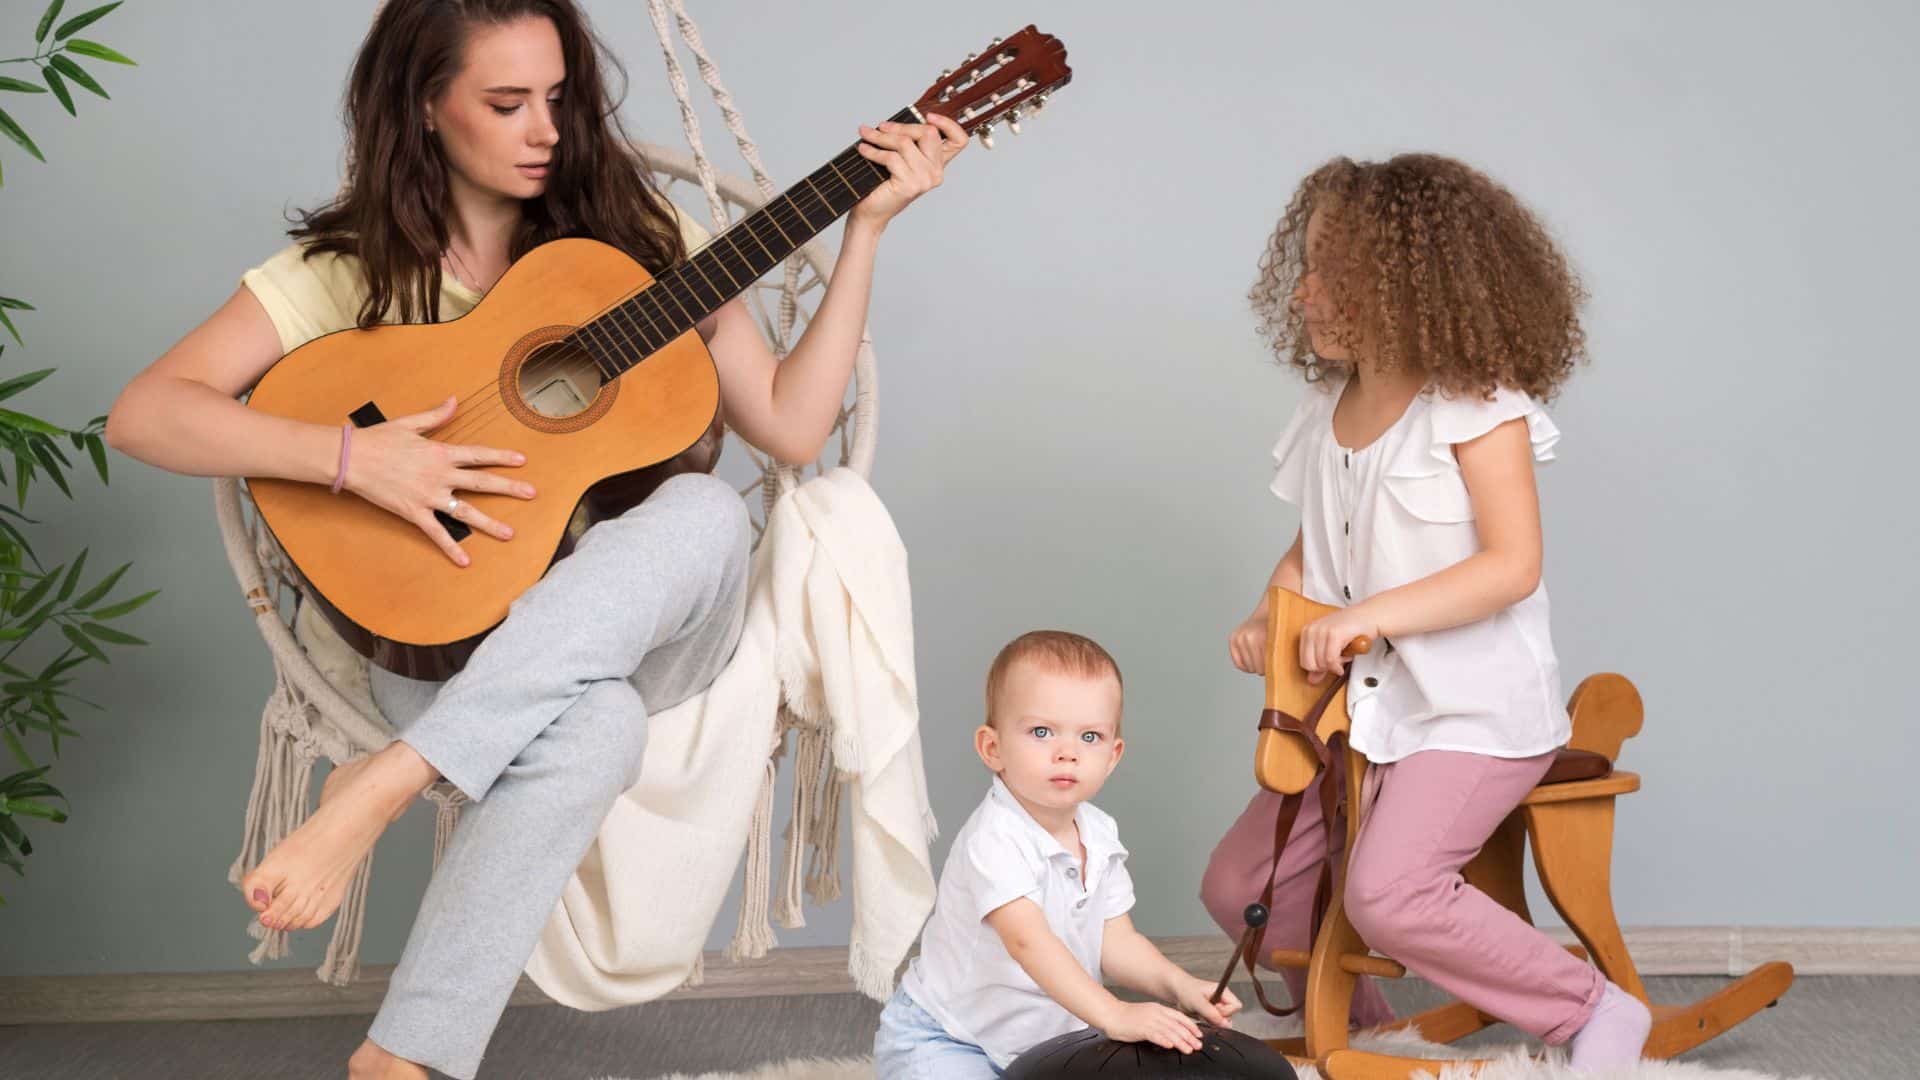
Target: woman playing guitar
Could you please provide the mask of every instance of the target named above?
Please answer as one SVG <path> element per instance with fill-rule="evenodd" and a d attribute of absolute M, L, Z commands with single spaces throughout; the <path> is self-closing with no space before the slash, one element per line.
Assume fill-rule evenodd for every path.
<path fill-rule="evenodd" d="M 473 532 L 510 544 L 513 530 L 461 498 L 466 492 L 536 500 L 540 496 L 514 472 L 527 461 L 513 445 L 478 445 L 427 437 L 455 416 L 460 400 L 356 429 L 288 420 L 238 402 L 286 352 L 321 334 L 388 323 L 431 323 L 462 315 L 532 247 L 565 236 L 585 236 L 615 246 L 655 275 L 687 254 L 688 240 L 621 131 L 602 74 L 609 57 L 572 0 L 389 0 L 356 58 L 347 99 L 351 149 L 346 188 L 329 206 L 301 216 L 293 247 L 248 274 L 231 299 L 131 382 L 109 415 L 107 440 L 128 454 L 175 473 L 270 478 L 331 487 L 411 523 L 462 567 L 469 559 L 435 511 Z M 637 775 L 649 715 L 703 690 L 729 658 L 741 627 L 750 532 L 739 497 L 724 483 L 699 471 L 671 478 L 636 508 L 590 528 L 575 550 L 521 596 L 459 674 L 446 683 L 417 682 L 374 668 L 375 698 L 402 736 L 379 753 L 333 770 L 312 819 L 272 850 L 241 887 L 267 928 L 312 928 L 335 912 L 354 869 L 387 825 L 430 783 L 443 776 L 474 800 L 430 885 L 377 1019 L 348 1066 L 351 1076 L 472 1076 L 539 931 L 612 801 Z M 968 136 L 952 119 L 928 114 L 927 122 L 861 127 L 859 152 L 889 176 L 851 209 L 832 282 L 799 343 L 778 363 L 741 300 L 728 301 L 698 327 L 716 366 L 724 419 L 747 442 L 788 463 L 814 459 L 835 422 L 864 322 L 878 240 L 892 216 L 937 184 Z"/>

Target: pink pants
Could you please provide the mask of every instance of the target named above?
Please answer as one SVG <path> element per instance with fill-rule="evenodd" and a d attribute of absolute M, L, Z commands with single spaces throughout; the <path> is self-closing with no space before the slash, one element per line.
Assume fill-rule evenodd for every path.
<path fill-rule="evenodd" d="M 1425 751 L 1374 769 L 1368 785 L 1372 797 L 1345 881 L 1334 880 L 1343 893 L 1346 914 L 1369 945 L 1472 1006 L 1557 1046 L 1585 1025 L 1606 986 L 1604 975 L 1467 882 L 1460 872 L 1545 773 L 1555 755 L 1513 760 L 1451 751 Z M 1261 790 L 1216 847 L 1203 877 L 1201 899 L 1216 923 L 1236 939 L 1244 930 L 1243 909 L 1258 898 L 1272 866 L 1273 828 L 1281 796 Z M 1311 906 L 1325 844 L 1317 788 L 1309 788 L 1281 860 L 1264 948 L 1309 949 Z M 1355 992 L 1352 1021 L 1363 1028 L 1390 1021 L 1394 1015 L 1372 980 L 1361 977 Z M 1284 976 L 1297 1001 L 1304 988 L 1304 971 L 1286 970 Z M 1337 869 L 1344 828 L 1336 828 L 1334 858 Z"/>

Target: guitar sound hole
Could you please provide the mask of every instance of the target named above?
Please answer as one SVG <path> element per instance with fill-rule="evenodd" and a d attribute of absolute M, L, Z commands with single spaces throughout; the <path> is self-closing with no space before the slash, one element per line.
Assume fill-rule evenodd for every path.
<path fill-rule="evenodd" d="M 519 370 L 519 389 L 522 398 L 534 412 L 549 418 L 565 419 L 582 413 L 592 405 L 606 381 L 604 373 L 586 351 L 570 339 L 562 339 L 538 346 L 527 357 Z"/>

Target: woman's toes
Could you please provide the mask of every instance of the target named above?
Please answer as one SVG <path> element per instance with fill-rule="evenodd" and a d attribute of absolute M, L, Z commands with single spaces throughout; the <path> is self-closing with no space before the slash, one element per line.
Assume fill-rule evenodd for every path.
<path fill-rule="evenodd" d="M 295 929 L 291 920 L 300 907 L 300 900 L 289 891 L 283 890 L 274 900 L 271 906 L 260 918 L 262 925 L 275 930 Z"/>

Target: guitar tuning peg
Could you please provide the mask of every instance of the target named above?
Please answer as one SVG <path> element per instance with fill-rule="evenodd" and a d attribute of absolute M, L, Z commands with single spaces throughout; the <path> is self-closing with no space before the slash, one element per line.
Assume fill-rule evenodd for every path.
<path fill-rule="evenodd" d="M 980 140 L 983 147 L 988 150 L 992 150 L 994 146 L 993 129 L 991 124 L 987 124 L 982 127 L 980 131 Z"/>
<path fill-rule="evenodd" d="M 1026 114 L 1030 117 L 1038 114 L 1048 103 L 1048 99 L 1046 94 L 1041 94 L 1036 96 L 1031 107 Z"/>
<path fill-rule="evenodd" d="M 970 63 L 976 59 L 978 54 L 969 52 L 964 58 L 964 63 Z"/>
<path fill-rule="evenodd" d="M 1008 129 L 1017 137 L 1021 132 L 1020 123 L 1020 113 L 1018 109 L 1014 109 L 1008 111 L 1007 118 Z"/>
<path fill-rule="evenodd" d="M 949 78 L 954 74 L 953 69 L 950 68 L 944 69 L 940 72 L 939 79 L 943 81 Z"/>
<path fill-rule="evenodd" d="M 990 42 L 989 49 L 996 47 L 1005 39 L 1000 37 L 996 37 Z"/>

